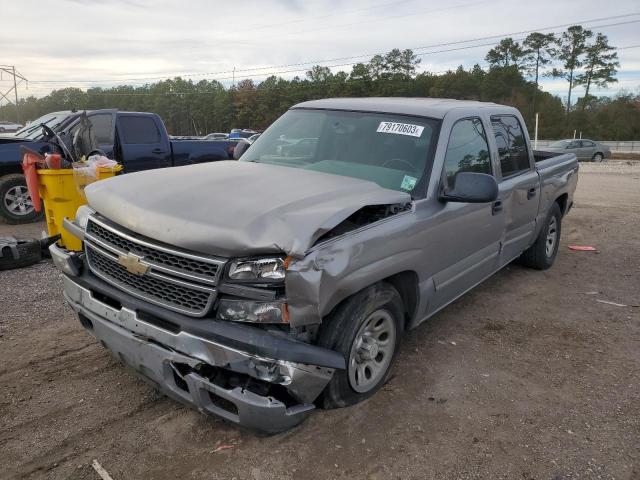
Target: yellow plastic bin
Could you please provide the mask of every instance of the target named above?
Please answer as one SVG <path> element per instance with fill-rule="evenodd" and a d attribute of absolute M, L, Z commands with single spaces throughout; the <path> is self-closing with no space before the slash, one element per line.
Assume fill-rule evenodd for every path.
<path fill-rule="evenodd" d="M 81 251 L 81 241 L 72 235 L 63 228 L 63 222 L 64 218 L 74 219 L 77 209 L 87 202 L 81 189 L 85 186 L 80 184 L 80 190 L 74 180 L 74 169 L 41 169 L 37 171 L 39 186 L 39 194 L 43 201 L 48 232 L 50 236 L 60 234 L 62 238 L 58 241 L 59 245 L 69 250 Z M 98 167 L 96 181 L 114 176 L 114 175 L 123 168 L 119 165 L 113 168 Z"/>

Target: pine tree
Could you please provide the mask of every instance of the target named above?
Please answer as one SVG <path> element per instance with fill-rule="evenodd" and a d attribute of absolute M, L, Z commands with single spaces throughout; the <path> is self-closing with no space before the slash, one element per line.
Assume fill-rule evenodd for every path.
<path fill-rule="evenodd" d="M 525 68 L 524 64 L 526 53 L 520 44 L 509 37 L 508 37 L 501 40 L 498 45 L 489 51 L 484 59 L 489 63 L 490 68 L 505 68 L 514 66 L 520 71 L 524 70 Z"/>
<path fill-rule="evenodd" d="M 525 39 L 523 43 L 525 50 L 525 64 L 529 74 L 534 76 L 535 87 L 532 104 L 532 112 L 536 113 L 536 104 L 539 82 L 539 78 L 541 71 L 546 65 L 550 64 L 557 53 L 556 48 L 557 40 L 554 34 L 544 34 L 535 32 L 528 35 Z"/>
<path fill-rule="evenodd" d="M 553 69 L 552 76 L 566 79 L 569 83 L 569 87 L 566 111 L 568 115 L 571 107 L 571 95 L 576 79 L 576 71 L 583 66 L 583 58 L 586 52 L 586 42 L 594 34 L 589 30 L 585 30 L 582 26 L 576 25 L 568 28 L 561 36 L 558 42 L 559 44 L 558 59 L 564 63 L 561 69 Z"/>
<path fill-rule="evenodd" d="M 595 85 L 601 87 L 606 88 L 609 83 L 617 82 L 615 75 L 619 66 L 620 66 L 615 48 L 609 45 L 607 36 L 600 33 L 598 33 L 594 42 L 586 47 L 586 57 L 583 64 L 585 72 L 576 76 L 575 85 L 585 85 L 585 100 L 588 101 L 589 93 L 591 85 Z"/>

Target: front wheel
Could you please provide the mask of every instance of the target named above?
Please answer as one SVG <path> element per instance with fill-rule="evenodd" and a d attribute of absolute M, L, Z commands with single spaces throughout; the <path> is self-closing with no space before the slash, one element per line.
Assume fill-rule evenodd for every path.
<path fill-rule="evenodd" d="M 336 408 L 351 405 L 362 401 L 371 396 L 382 387 L 390 374 L 392 365 L 399 347 L 404 324 L 402 300 L 397 290 L 388 283 L 379 283 L 365 289 L 351 297 L 338 306 L 324 321 L 320 332 L 319 345 L 338 351 L 344 356 L 347 366 L 346 370 L 336 372 L 323 393 L 321 405 L 325 408 Z"/>
<path fill-rule="evenodd" d="M 520 262 L 525 266 L 540 270 L 546 270 L 552 266 L 557 255 L 560 241 L 562 213 L 558 204 L 554 203 L 540 232 L 534 244 L 521 255 Z"/>
<path fill-rule="evenodd" d="M 592 157 L 592 161 L 594 162 L 598 162 L 598 163 L 602 162 L 604 158 L 602 153 L 597 153 Z"/>

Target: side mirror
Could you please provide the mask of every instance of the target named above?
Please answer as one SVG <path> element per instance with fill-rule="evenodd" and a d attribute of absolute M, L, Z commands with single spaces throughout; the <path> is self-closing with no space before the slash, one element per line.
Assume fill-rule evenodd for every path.
<path fill-rule="evenodd" d="M 453 189 L 445 188 L 439 199 L 444 201 L 470 203 L 487 203 L 495 201 L 498 197 L 498 184 L 493 176 L 488 174 L 469 172 L 460 172 L 455 177 Z"/>
<path fill-rule="evenodd" d="M 251 145 L 248 141 L 244 140 L 240 140 L 242 141 L 238 141 L 234 149 L 233 154 L 233 158 L 236 160 L 240 159 L 241 157 L 244 153 Z"/>

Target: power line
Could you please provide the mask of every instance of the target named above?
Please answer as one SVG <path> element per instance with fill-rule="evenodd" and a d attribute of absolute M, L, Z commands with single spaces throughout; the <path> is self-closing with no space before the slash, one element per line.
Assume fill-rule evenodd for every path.
<path fill-rule="evenodd" d="M 396 15 L 387 15 L 382 18 L 377 18 L 353 22 L 331 25 L 312 29 L 298 30 L 300 31 L 283 32 L 287 35 L 291 35 L 303 33 L 307 33 L 346 27 L 389 20 L 389 19 L 402 18 L 410 16 L 415 16 L 460 8 L 477 6 L 483 4 L 490 3 L 490 0 L 481 0 L 476 2 L 447 6 L 428 10 Z"/>
<path fill-rule="evenodd" d="M 584 24 L 629 17 L 638 16 L 640 12 L 637 12 L 628 14 L 597 18 L 528 30 L 500 34 L 450 42 L 445 42 L 410 48 L 414 51 L 440 47 L 501 38 L 511 36 L 528 34 L 535 32 L 553 30 L 579 24 Z M 173 78 L 177 76 L 185 77 L 201 77 L 233 73 L 233 70 L 225 70 L 227 71 L 179 74 L 171 76 L 136 77 L 130 78 L 107 80 L 70 80 L 66 81 L 56 80 L 35 80 L 30 83 L 59 83 L 63 84 L 78 83 L 99 83 L 124 82 L 148 80 L 157 80 Z M 330 59 L 318 60 L 311 60 L 303 62 L 252 68 L 240 69 L 235 69 L 236 73 L 254 72 L 273 69 L 309 65 L 314 65 L 324 63 L 358 59 L 382 55 L 387 52 L 375 52 L 346 57 L 339 57 Z M 621 25 L 638 22 L 638 19 L 633 21 L 613 23 L 609 24 L 592 26 L 589 28 L 598 28 Z M 342 66 L 351 65 L 356 62 L 351 63 L 339 64 L 335 66 Z M 264 75 L 252 74 L 254 76 L 262 76 Z M 471 48 L 477 48 L 473 46 Z"/>
<path fill-rule="evenodd" d="M 414 2 L 417 0 L 401 0 L 397 1 L 377 4 L 367 7 L 343 11 L 336 13 L 312 17 L 306 17 L 303 19 L 294 19 L 282 22 L 278 22 L 278 28 L 286 25 L 311 22 L 316 20 L 329 18 L 351 14 L 400 4 Z M 266 28 L 270 28 L 274 25 L 266 25 L 264 23 L 258 24 L 248 25 L 241 29 L 234 29 L 234 32 L 241 32 L 258 30 Z"/>
<path fill-rule="evenodd" d="M 437 50 L 415 54 L 417 56 L 422 57 L 435 54 L 448 52 L 465 50 L 495 45 L 492 42 L 472 45 L 468 45 L 446 49 Z M 259 74 L 253 74 L 252 77 L 272 76 L 276 76 L 284 74 L 295 73 L 306 71 L 306 68 L 302 69 L 295 69 L 270 72 Z M 334 64 L 325 66 L 327 68 L 335 68 L 355 65 L 352 61 L 351 63 Z M 228 76 L 226 77 L 222 77 L 212 78 L 211 80 L 219 81 L 236 79 L 234 76 Z M 640 45 L 630 45 L 632 46 L 619 47 L 620 50 L 625 49 L 638 48 Z M 622 23 L 640 23 L 640 19 L 638 20 Z M 431 72 L 436 74 L 445 72 Z M 612 26 L 610 25 L 601 25 L 604 26 Z M 518 40 L 522 38 L 515 38 Z"/>
<path fill-rule="evenodd" d="M 95 92 L 87 91 L 86 94 L 92 96 L 119 96 L 126 97 L 147 96 L 151 97 L 164 96 L 210 96 L 216 93 L 212 91 L 206 92 L 192 91 L 186 92 L 121 92 L 105 91 Z M 246 92 L 252 94 L 257 94 L 265 92 L 282 91 L 300 89 L 302 90 L 307 89 L 318 88 L 317 84 L 306 82 L 308 83 L 290 84 L 283 86 L 274 86 L 263 89 L 257 88 Z M 376 83 L 376 80 L 370 79 L 356 79 L 348 78 L 344 80 L 344 84 L 352 84 L 372 82 Z M 406 80 L 394 81 L 394 85 L 414 85 L 415 79 L 408 79 Z M 439 75 L 454 72 L 457 68 L 449 68 L 451 69 L 432 72 L 423 72 L 433 75 Z M 625 78 L 618 80 L 618 84 L 638 81 L 632 78 Z M 621 48 L 639 48 L 639 45 Z M 142 87 L 135 87 L 130 86 L 126 87 L 133 89 Z M 480 66 L 488 66 L 485 64 Z"/>

